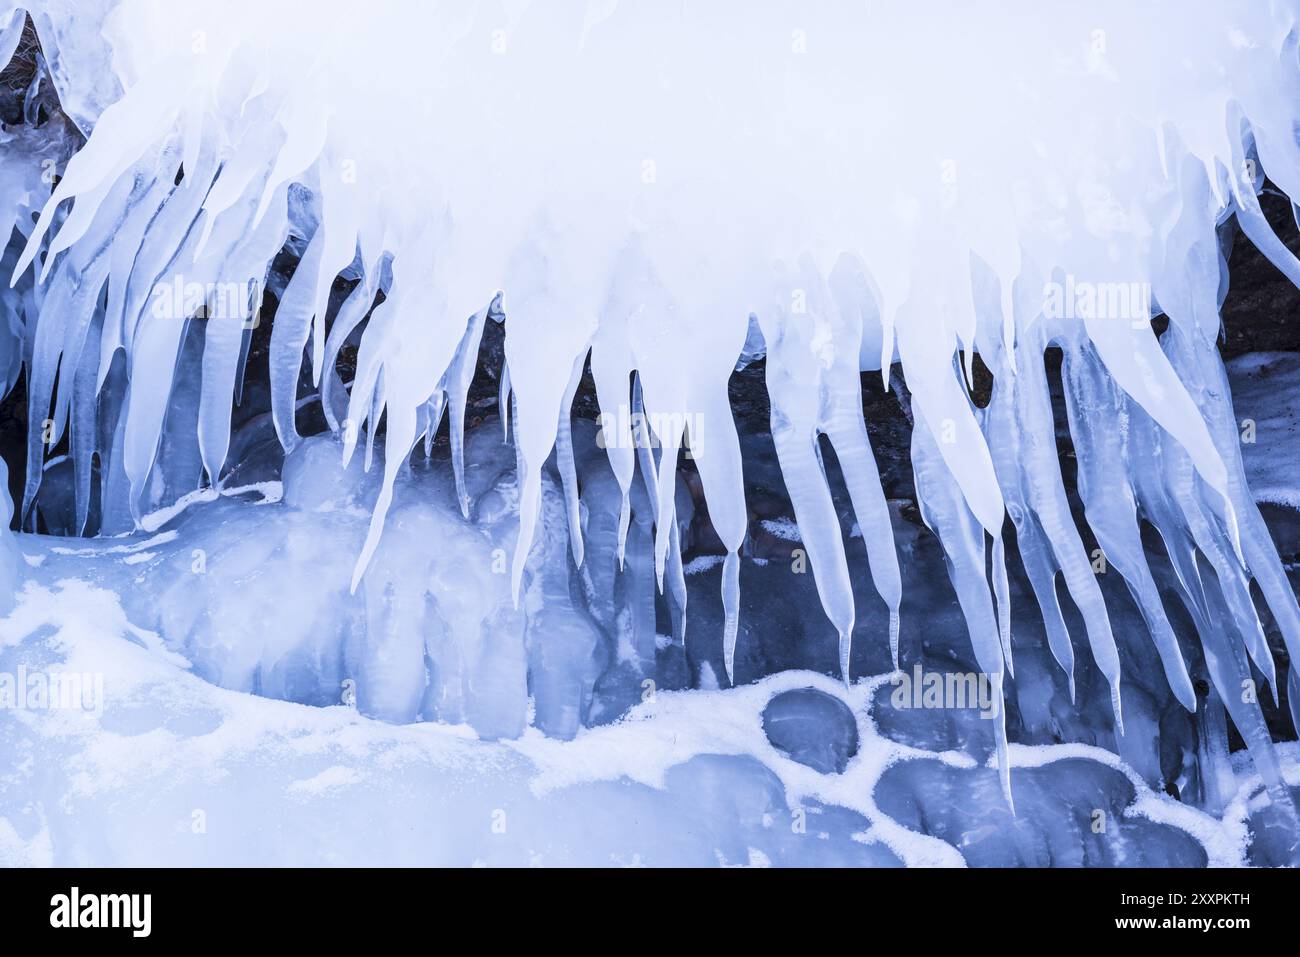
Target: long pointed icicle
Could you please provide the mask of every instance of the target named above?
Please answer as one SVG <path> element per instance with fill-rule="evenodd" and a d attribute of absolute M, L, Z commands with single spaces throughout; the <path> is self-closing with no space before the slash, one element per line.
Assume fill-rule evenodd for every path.
<path fill-rule="evenodd" d="M 624 565 L 626 543 L 631 517 L 630 491 L 636 467 L 635 441 L 632 432 L 629 400 L 632 360 L 627 338 L 625 314 L 631 307 L 624 303 L 612 303 L 605 313 L 592 343 L 590 359 L 591 371 L 601 412 L 599 440 L 603 446 L 622 497 L 618 525 L 616 554 L 619 567 Z"/>
<path fill-rule="evenodd" d="M 889 515 L 863 419 L 858 354 L 862 333 L 863 303 L 871 297 L 868 281 L 855 264 L 842 260 L 833 271 L 829 288 L 810 258 L 802 259 L 797 274 L 789 274 L 777 288 L 772 307 L 758 316 L 767 348 L 766 376 L 771 406 L 771 430 L 822 605 L 838 634 L 841 677 L 850 682 L 851 643 L 856 613 L 840 522 L 827 482 L 818 436 L 827 435 L 836 454 L 867 549 L 873 582 L 889 609 L 889 648 L 895 668 L 898 663 L 898 610 L 901 599 L 901 583 Z M 844 351 L 827 349 L 829 341 L 845 341 Z"/>
<path fill-rule="evenodd" d="M 130 505 L 138 520 L 147 478 L 154 464 L 180 349 L 190 318 L 185 303 L 171 302 L 168 308 L 157 309 L 158 299 L 148 300 L 160 289 L 175 288 L 177 281 L 194 273 L 187 267 L 192 261 L 200 206 L 216 175 L 216 159 L 205 148 L 194 172 L 195 189 L 173 194 L 145 236 L 142 259 L 150 252 L 148 268 L 141 269 L 138 261 L 127 296 L 125 322 L 131 397 L 123 439 L 123 466 L 130 483 L 131 495 Z M 204 286 L 214 278 L 210 275 L 195 279 Z"/>
<path fill-rule="evenodd" d="M 336 404 L 336 391 L 342 384 L 333 373 L 337 359 L 346 341 L 370 310 L 379 286 L 377 277 L 369 272 L 362 276 L 339 308 L 326 339 L 323 360 L 324 368 L 322 374 L 322 404 L 325 417 L 332 430 L 337 430 L 342 426 Z"/>
<path fill-rule="evenodd" d="M 838 403 L 826 430 L 835 450 L 867 552 L 870 571 L 875 588 L 886 604 L 889 614 L 888 638 L 892 662 L 897 669 L 899 660 L 900 607 L 902 598 L 901 576 L 893 529 L 878 470 L 862 416 Z M 861 410 L 860 382 L 859 390 L 852 404 Z"/>
<path fill-rule="evenodd" d="M 265 265 L 282 246 L 289 228 L 286 208 L 279 207 L 250 233 L 249 228 L 253 209 L 251 199 L 228 209 L 212 247 L 214 252 L 195 268 L 201 272 L 212 271 L 224 288 L 235 287 L 237 302 L 225 302 L 206 317 L 202 361 L 202 388 L 199 404 L 198 434 L 201 457 L 212 487 L 218 486 L 229 449 L 232 401 L 236 396 L 251 330 L 251 318 L 258 315 Z"/>
<path fill-rule="evenodd" d="M 1014 679 L 1015 674 L 1014 669 L 1011 638 L 1011 607 L 1009 583 L 1006 566 L 1005 547 L 1002 535 L 998 535 L 993 540 L 990 558 L 992 583 L 996 604 L 999 639 L 1009 675 Z"/>
<path fill-rule="evenodd" d="M 489 307 L 485 307 L 472 315 L 451 364 L 444 377 L 444 389 L 448 400 L 450 415 L 449 433 L 453 468 L 459 506 L 463 517 L 469 518 L 469 497 L 466 491 L 464 473 L 464 435 L 466 406 L 469 389 L 476 369 L 480 344 Z"/>
<path fill-rule="evenodd" d="M 1300 609 L 1281 564 L 1276 547 L 1245 481 L 1237 422 L 1232 407 L 1226 373 L 1214 345 L 1178 328 L 1172 328 L 1166 338 L 1166 347 L 1171 362 L 1195 393 L 1214 441 L 1227 465 L 1229 495 L 1238 518 L 1243 552 L 1247 562 L 1246 568 L 1258 585 L 1292 656 L 1300 654 Z M 1252 615 L 1245 621 L 1254 649 L 1252 657 L 1270 679 L 1270 688 L 1277 699 L 1276 675 L 1270 675 L 1271 655 L 1250 622 L 1259 620 Z M 1239 584 L 1237 602 L 1245 614 Z M 1266 658 L 1268 666 L 1259 662 Z"/>
<path fill-rule="evenodd" d="M 582 567 L 584 550 L 581 522 L 581 509 L 579 498 L 578 475 L 574 460 L 572 433 L 572 407 L 583 372 L 585 361 L 585 353 L 574 361 L 573 369 L 562 399 L 556 430 L 555 451 L 557 467 L 560 475 L 565 504 L 571 552 L 576 567 Z"/>
<path fill-rule="evenodd" d="M 123 176 L 97 200 L 88 196 L 77 201 L 86 212 L 80 230 L 83 241 L 59 258 L 50 286 L 51 290 L 31 328 L 32 352 L 28 390 L 28 421 L 40 426 L 28 430 L 28 460 L 26 481 L 20 515 L 27 516 L 40 484 L 45 451 L 59 441 L 64 427 L 73 383 L 88 329 L 98 309 L 110 268 L 113 235 L 143 191 L 135 177 Z M 58 408 L 50 410 L 57 372 L 60 368 Z M 51 242 L 43 273 L 54 264 L 56 246 Z M 55 236 L 56 240 L 70 229 L 66 221 Z"/>
<path fill-rule="evenodd" d="M 102 332 L 103 316 L 101 311 L 88 332 L 75 377 L 71 407 L 70 444 L 75 476 L 75 515 L 73 534 L 84 535 L 89 514 L 92 471 L 92 459 L 96 443 L 96 416 L 97 408 L 95 387 L 99 360 L 99 340 Z"/>
<path fill-rule="evenodd" d="M 511 389 L 508 363 L 503 359 L 500 373 L 498 397 L 498 405 L 503 433 L 503 442 L 508 442 L 510 437 L 511 405 Z"/>
<path fill-rule="evenodd" d="M 1007 802 L 1013 807 L 1003 693 L 1004 657 L 986 575 L 984 532 L 967 505 L 944 461 L 928 425 L 918 418 L 912 431 L 911 454 L 919 505 L 926 525 L 936 534 L 944 551 L 949 575 L 960 605 L 979 667 L 989 679 L 994 699 L 999 705 L 994 731 L 1000 779 Z"/>
<path fill-rule="evenodd" d="M 1020 506 L 1009 503 L 1009 511 L 1016 529 L 1016 542 L 1020 557 L 1040 609 L 1050 650 L 1066 676 L 1071 703 L 1076 702 L 1075 661 L 1072 641 L 1064 619 L 1056 589 L 1056 581 L 1059 570 L 1046 537 L 1035 515 Z"/>
<path fill-rule="evenodd" d="M 284 292 L 273 322 L 269 356 L 271 384 L 272 418 L 282 447 L 288 452 L 296 446 L 300 438 L 295 423 L 295 410 L 304 350 L 310 332 L 316 300 L 316 287 L 322 271 L 322 263 L 327 241 L 327 233 L 323 224 L 314 234 Z"/>
<path fill-rule="evenodd" d="M 438 387 L 422 407 L 422 415 L 421 430 L 423 434 L 425 456 L 429 457 L 432 452 L 433 443 L 442 420 L 447 402 L 447 395 L 444 389 Z"/>
<path fill-rule="evenodd" d="M 822 606 L 837 633 L 841 676 L 846 685 L 850 683 L 851 641 L 855 618 L 852 584 L 844 551 L 839 517 L 828 487 L 819 454 L 819 414 L 822 395 L 808 388 L 809 380 L 817 381 L 816 358 L 807 347 L 807 338 L 816 322 L 826 322 L 816 315 L 795 317 L 777 315 L 761 320 L 767 345 L 766 377 L 771 406 L 771 433 L 802 541 L 807 553 Z"/>
<path fill-rule="evenodd" d="M 1217 576 L 1224 601 L 1230 612 L 1230 621 L 1245 644 L 1251 658 L 1262 671 L 1273 693 L 1277 694 L 1275 668 L 1249 590 L 1244 568 L 1236 558 L 1226 530 L 1221 530 L 1206 513 L 1203 497 L 1197 494 L 1197 478 L 1189 458 L 1181 447 L 1169 441 L 1149 424 L 1145 432 L 1160 449 L 1159 459 L 1164 469 L 1165 493 L 1176 509 L 1195 546 L 1208 558 Z"/>
<path fill-rule="evenodd" d="M 1112 705 L 1118 733 L 1123 733 L 1120 693 L 1120 662 L 1104 599 L 1066 500 L 1055 439 L 1055 429 L 1040 343 L 1022 340 L 1013 398 L 1018 426 L 1022 436 L 1021 461 L 1027 505 L 1034 510 L 1051 545 L 1069 591 L 1082 616 L 1094 660 L 1110 685 Z"/>
<path fill-rule="evenodd" d="M 1089 525 L 1110 564 L 1122 575 L 1148 628 L 1170 686 L 1180 703 L 1189 711 L 1196 711 L 1195 694 L 1187 667 L 1147 563 L 1137 521 L 1137 503 L 1128 477 L 1133 467 L 1128 454 L 1128 430 L 1097 426 L 1116 418 L 1127 424 L 1129 414 L 1126 401 L 1108 380 L 1098 359 L 1081 344 L 1071 344 L 1065 351 L 1062 374 L 1065 385 L 1066 406 L 1078 465 L 1077 485 Z"/>
<path fill-rule="evenodd" d="M 652 522 L 657 526 L 660 522 L 658 490 L 660 464 L 656 461 L 648 426 L 644 422 L 644 409 L 639 376 L 634 376 L 632 388 L 632 420 L 640 423 L 634 436 L 638 464 L 650 509 Z M 672 520 L 670 544 L 667 554 L 667 576 L 669 584 L 670 614 L 672 619 L 674 640 L 684 644 L 687 595 L 677 522 Z M 663 594 L 663 575 L 658 572 L 657 562 L 653 562 L 658 591 Z M 654 541 L 651 545 L 651 558 L 654 559 Z"/>

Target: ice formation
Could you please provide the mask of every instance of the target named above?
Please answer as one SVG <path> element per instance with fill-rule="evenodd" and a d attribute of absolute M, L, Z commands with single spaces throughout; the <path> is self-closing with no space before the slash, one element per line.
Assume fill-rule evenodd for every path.
<path fill-rule="evenodd" d="M 29 15 L 41 45 L 35 84 L 51 84 L 66 124 L 26 122 L 0 132 L 0 217 L 14 225 L 4 256 L 0 361 L 6 391 L 25 382 L 29 441 L 0 600 L 87 574 L 122 596 L 128 618 L 218 686 L 328 706 L 351 681 L 362 713 L 391 722 L 439 720 L 493 739 L 516 739 L 531 725 L 560 740 L 623 715 L 654 688 L 664 644 L 717 639 L 722 673 L 703 663 L 692 684 L 736 683 L 745 637 L 742 560 L 757 555 L 745 493 L 756 463 L 732 413 L 732 373 L 762 358 L 778 475 L 852 702 L 871 696 L 852 669 L 861 641 L 886 650 L 883 672 L 920 653 L 921 624 L 908 624 L 905 542 L 863 419 L 864 383 L 904 381 L 919 516 L 936 538 L 965 626 L 965 650 L 1029 736 L 1060 732 L 1053 680 L 1082 713 L 1097 698 L 1109 708 L 1107 739 L 1152 787 L 1188 773 L 1177 752 L 1201 750 L 1202 804 L 1220 817 L 1236 797 L 1213 783 L 1228 761 L 1225 710 L 1247 745 L 1292 856 L 1297 828 L 1292 783 L 1249 685 L 1276 701 L 1293 670 L 1276 667 L 1260 608 L 1280 632 L 1291 662 L 1300 654 L 1300 607 L 1245 477 L 1237 418 L 1216 343 L 1229 276 L 1220 234 L 1233 224 L 1297 285 L 1300 263 L 1273 232 L 1257 200 L 1266 180 L 1300 197 L 1300 24 L 1291 1 L 1013 6 L 714 2 L 672 7 L 644 0 L 374 2 L 322 16 L 320 3 L 180 0 L 0 0 L 0 63 L 14 54 Z M 466 430 L 482 341 L 504 327 L 498 425 Z M 1058 349 L 1082 524 L 1062 474 L 1047 350 Z M 250 356 L 264 334 L 263 299 L 275 307 L 266 349 L 266 414 L 242 417 Z M 719 561 L 704 612 L 684 559 L 702 526 Z M 1018 748 L 999 709 L 991 766 L 1010 809 Z M 1198 717 L 1196 745 L 1162 738 L 1159 702 L 1169 697 Z M 1121 579 L 1141 618 L 1121 621 L 1096 569 L 1099 554 Z M 1017 636 L 1024 576 L 1042 625 L 1041 653 Z M 573 412 L 584 380 L 595 390 L 599 426 Z M 924 770 L 913 788 L 950 787 L 951 763 Z M 977 358 L 994 382 L 987 407 L 972 401 Z M 450 463 L 430 454 L 446 417 Z M 887 810 L 859 805 L 882 837 Z M 324 419 L 320 434 L 299 434 L 312 408 Z M 1179 641 L 1184 612 L 1200 641 Z"/>

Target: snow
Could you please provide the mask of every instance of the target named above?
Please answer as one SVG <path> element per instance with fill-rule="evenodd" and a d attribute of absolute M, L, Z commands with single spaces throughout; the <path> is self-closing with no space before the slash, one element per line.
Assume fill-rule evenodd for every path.
<path fill-rule="evenodd" d="M 723 557 L 715 555 L 701 555 L 693 559 L 684 566 L 683 570 L 685 575 L 698 575 L 722 564 Z"/>
<path fill-rule="evenodd" d="M 767 531 L 776 537 L 785 541 L 798 543 L 802 541 L 798 525 L 792 520 L 784 518 L 766 519 L 759 524 Z"/>
<path fill-rule="evenodd" d="M 661 693 L 613 725 L 586 730 L 567 743 L 531 730 L 513 742 L 484 741 L 462 725 L 393 725 L 363 717 L 346 705 L 314 708 L 223 690 L 201 680 L 176 659 L 127 639 L 124 612 L 113 593 L 71 580 L 24 590 L 14 614 L 0 623 L 6 667 L 15 657 L 55 655 L 65 669 L 101 673 L 111 693 L 100 719 L 91 722 L 56 711 L 0 715 L 0 736 L 18 759 L 0 782 L 0 862 L 104 865 L 149 862 L 173 864 L 414 863 L 575 864 L 715 862 L 863 862 L 961 866 L 961 849 L 908 829 L 884 814 L 872 798 L 887 767 L 932 759 L 956 770 L 975 766 L 965 754 L 921 752 L 878 735 L 868 705 L 883 677 L 847 688 L 831 678 L 807 672 L 790 672 L 728 691 Z M 759 715 L 776 692 L 811 686 L 845 701 L 857 717 L 862 746 L 843 775 L 823 774 L 785 757 L 766 742 Z M 1138 795 L 1131 811 L 1180 830 L 1205 847 L 1210 863 L 1240 863 L 1243 832 L 1150 791 L 1128 771 Z M 680 800 L 712 802 L 729 789 L 741 817 L 682 834 Z M 1072 758 L 1125 768 L 1101 749 L 1062 746 L 1011 751 L 1017 768 Z M 760 769 L 780 787 L 764 798 L 754 792 Z M 807 835 L 790 831 L 795 807 L 808 813 Z M 30 791 L 35 768 L 45 768 L 40 790 Z M 716 774 L 721 791 L 695 791 Z"/>

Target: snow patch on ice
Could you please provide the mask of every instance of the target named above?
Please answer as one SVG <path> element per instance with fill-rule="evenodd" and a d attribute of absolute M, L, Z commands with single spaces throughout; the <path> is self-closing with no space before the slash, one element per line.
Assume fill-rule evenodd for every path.
<path fill-rule="evenodd" d="M 709 555 L 700 555 L 684 565 L 683 569 L 684 575 L 697 575 L 707 571 L 723 563 L 725 556 Z"/>
<path fill-rule="evenodd" d="M 761 526 L 772 535 L 782 540 L 801 544 L 802 540 L 799 528 L 796 522 L 789 518 L 780 517 L 775 519 L 766 519 L 761 521 Z"/>

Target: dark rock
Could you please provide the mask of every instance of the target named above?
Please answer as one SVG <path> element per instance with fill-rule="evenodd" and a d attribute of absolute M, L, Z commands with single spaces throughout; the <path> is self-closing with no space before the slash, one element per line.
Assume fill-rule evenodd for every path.
<path fill-rule="evenodd" d="M 793 760 L 824 773 L 842 773 L 858 750 L 859 742 L 855 718 L 851 710 L 839 699 L 813 688 L 804 688 L 781 693 L 773 697 L 764 710 L 762 718 L 765 733 L 772 745 Z"/>

